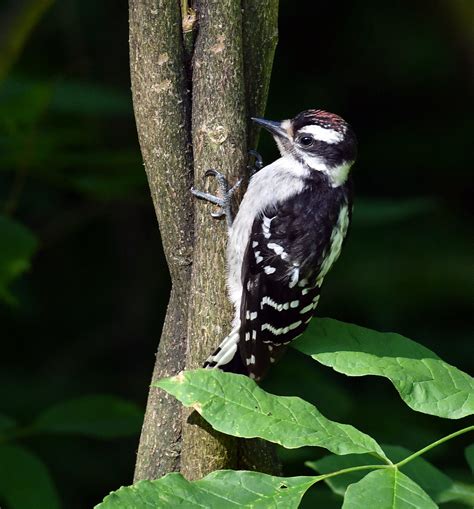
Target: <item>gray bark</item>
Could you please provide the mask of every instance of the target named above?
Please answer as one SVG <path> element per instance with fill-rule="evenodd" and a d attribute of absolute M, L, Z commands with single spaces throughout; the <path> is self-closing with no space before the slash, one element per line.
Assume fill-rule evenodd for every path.
<path fill-rule="evenodd" d="M 249 148 L 256 148 L 259 130 L 258 126 L 249 119 L 252 117 L 260 117 L 264 115 L 268 94 L 275 50 L 278 39 L 278 14 L 279 0 L 242 0 L 243 14 L 243 48 L 248 130 L 248 142 Z"/>
<path fill-rule="evenodd" d="M 247 157 L 247 139 L 251 148 L 255 147 L 257 131 L 249 128 L 248 117 L 263 115 L 276 41 L 278 0 L 207 0 L 199 0 L 190 11 L 186 2 L 181 0 L 181 12 L 187 12 L 184 37 L 181 28 L 180 4 L 169 0 L 130 0 L 130 51 L 133 99 L 141 148 L 172 279 L 173 287 L 152 380 L 175 374 L 185 367 L 190 370 L 199 366 L 229 331 L 232 314 L 225 286 L 225 261 L 226 227 L 224 221 L 216 221 L 210 217 L 211 205 L 201 202 L 192 203 L 189 191 L 193 180 L 195 187 L 215 192 L 214 182 L 203 183 L 204 172 L 210 167 L 224 172 L 232 183 L 244 173 Z M 157 478 L 168 472 L 180 470 L 190 479 L 198 478 L 213 470 L 221 468 L 250 468 L 272 473 L 280 472 L 272 445 L 257 440 L 242 441 L 214 432 L 198 415 L 183 411 L 177 402 L 158 389 L 151 388 L 136 463 L 135 480 Z M 192 116 L 186 76 L 191 76 L 189 65 L 192 56 Z M 196 16 L 199 28 L 196 39 L 192 30 Z"/>
<path fill-rule="evenodd" d="M 193 204 L 189 190 L 192 184 L 192 163 L 188 85 L 186 81 L 179 4 L 166 0 L 131 0 L 129 12 L 130 26 L 130 66 L 134 109 L 141 150 L 159 225 L 165 253 L 172 281 L 172 290 L 156 359 L 152 380 L 174 375 L 185 368 L 188 305 L 192 257 Z M 159 389 L 152 387 L 149 392 L 147 406 L 136 463 L 135 480 L 157 478 L 171 471 L 179 470 L 181 435 L 181 406 L 175 399 Z"/>
<path fill-rule="evenodd" d="M 244 169 L 246 160 L 246 130 L 245 97 L 242 50 L 242 27 L 240 2 L 233 0 L 201 0 L 198 5 L 199 19 L 199 30 L 195 44 L 193 60 L 193 99 L 192 132 L 195 174 L 195 186 L 215 193 L 216 189 L 212 182 L 203 183 L 203 175 L 208 168 L 215 168 L 227 175 L 230 182 L 234 182 Z M 225 250 L 227 234 L 225 221 L 217 221 L 209 215 L 213 205 L 195 201 L 195 239 L 188 328 L 187 368 L 198 368 L 227 333 L 233 316 L 232 309 L 227 297 L 226 282 Z M 237 442 L 235 438 L 214 433 L 210 434 L 207 429 L 197 424 L 185 423 L 183 430 L 183 442 L 181 472 L 189 479 L 199 478 L 209 472 L 217 469 L 237 467 Z M 186 422 L 189 415 L 185 412 Z"/>

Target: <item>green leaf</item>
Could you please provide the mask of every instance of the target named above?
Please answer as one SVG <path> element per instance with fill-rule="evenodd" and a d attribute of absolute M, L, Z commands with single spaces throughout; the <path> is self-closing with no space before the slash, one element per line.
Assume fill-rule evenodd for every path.
<path fill-rule="evenodd" d="M 433 501 L 422 489 L 422 488 L 404 474 L 398 470 L 393 468 L 388 468 L 381 470 L 376 470 L 366 475 L 363 479 L 356 483 L 349 486 L 346 492 L 343 509 L 366 509 L 370 508 L 385 509 L 436 509 L 437 505 Z"/>
<path fill-rule="evenodd" d="M 474 378 L 443 361 L 428 349 L 409 339 L 395 333 L 382 333 L 354 325 L 326 318 L 320 318 L 312 321 L 306 334 L 300 339 L 294 342 L 292 346 L 323 364 L 349 376 L 379 375 L 388 378 L 393 384 L 406 404 L 414 410 L 436 416 L 455 419 L 474 414 Z"/>
<path fill-rule="evenodd" d="M 32 426 L 32 430 L 37 433 L 42 432 L 62 434 L 77 434 L 106 439 L 136 435 L 140 430 L 143 418 L 143 411 L 134 404 L 109 395 L 91 395 L 64 402 L 49 408 L 37 417 Z"/>
<path fill-rule="evenodd" d="M 466 448 L 465 451 L 465 456 L 466 460 L 469 465 L 472 472 L 474 473 L 474 444 L 472 444 Z"/>
<path fill-rule="evenodd" d="M 421 457 L 417 457 L 399 469 L 420 486 L 435 502 L 439 503 L 448 501 L 455 501 L 464 503 L 470 507 L 474 507 L 474 492 L 472 486 L 465 485 L 461 487 L 446 475 Z M 353 455 L 341 456 L 329 455 L 313 462 L 309 462 L 305 464 L 320 474 L 325 474 L 356 466 L 375 464 L 382 464 L 382 462 L 368 455 Z M 362 471 L 356 471 L 328 478 L 325 481 L 335 493 L 344 496 L 348 486 L 361 480 L 366 473 Z M 383 445 L 382 448 L 393 463 L 399 462 L 412 454 L 412 452 L 402 447 L 397 446 Z"/>
<path fill-rule="evenodd" d="M 474 506 L 474 485 L 454 481 L 450 487 L 445 491 L 440 494 L 436 502 L 442 504 L 442 503 L 453 502 L 465 505 L 472 509 Z"/>
<path fill-rule="evenodd" d="M 37 241 L 34 235 L 23 225 L 5 216 L 0 215 L 0 299 L 11 303 L 15 301 L 14 297 L 10 293 L 7 286 L 16 278 L 30 267 L 30 261 L 37 248 Z"/>
<path fill-rule="evenodd" d="M 248 438 L 259 437 L 287 448 L 294 448 L 306 446 L 316 446 L 323 447 L 337 454 L 364 453 L 372 453 L 384 458 L 384 453 L 375 440 L 351 426 L 331 421 L 325 417 L 312 405 L 297 397 L 276 396 L 265 392 L 252 380 L 245 376 L 222 372 L 218 370 L 201 370 L 185 371 L 174 377 L 162 380 L 154 384 L 173 395 L 186 406 L 192 407 L 208 421 L 215 430 L 234 436 Z"/>
<path fill-rule="evenodd" d="M 192 482 L 188 481 L 179 474 L 171 473 L 160 479 L 153 481 L 141 481 L 132 486 L 123 487 L 107 496 L 102 503 L 98 504 L 95 509 L 142 509 L 146 507 L 158 509 L 182 507 L 191 509 L 198 508 L 220 509 L 245 507 L 260 508 L 277 508 L 288 509 L 297 508 L 304 493 L 313 484 L 317 478 L 313 477 L 298 477 L 290 478 L 276 477 L 256 472 L 222 470 L 214 472 L 200 480 Z"/>
<path fill-rule="evenodd" d="M 0 449 L 0 498 L 11 509 L 26 509 L 37 508 L 58 509 L 60 505 L 59 497 L 48 470 L 41 460 L 25 449 L 15 445 L 2 445 Z"/>

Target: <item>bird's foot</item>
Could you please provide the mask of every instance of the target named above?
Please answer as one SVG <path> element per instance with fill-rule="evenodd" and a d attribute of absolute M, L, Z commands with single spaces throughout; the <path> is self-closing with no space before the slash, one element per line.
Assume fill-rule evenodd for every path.
<path fill-rule="evenodd" d="M 211 213 L 212 217 L 217 218 L 226 217 L 228 227 L 232 226 L 233 219 L 232 204 L 232 200 L 233 196 L 240 186 L 243 179 L 238 180 L 234 186 L 230 187 L 227 178 L 221 173 L 213 169 L 208 169 L 205 174 L 205 177 L 212 176 L 216 178 L 220 196 L 215 196 L 209 193 L 204 192 L 191 188 L 191 193 L 196 197 L 210 202 L 220 207 L 220 211 Z"/>

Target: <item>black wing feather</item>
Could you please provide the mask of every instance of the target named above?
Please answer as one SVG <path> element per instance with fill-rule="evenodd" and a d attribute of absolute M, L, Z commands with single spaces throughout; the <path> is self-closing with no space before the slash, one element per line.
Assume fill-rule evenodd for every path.
<path fill-rule="evenodd" d="M 319 297 L 321 281 L 317 282 L 318 274 L 331 243 L 331 235 L 336 224 L 342 206 L 348 205 L 350 198 L 346 189 L 338 189 L 309 185 L 305 191 L 275 208 L 266 210 L 254 220 L 250 238 L 245 252 L 242 275 L 243 291 L 241 305 L 241 320 L 239 346 L 241 359 L 250 376 L 258 380 L 264 377 L 271 365 L 279 360 L 291 341 L 303 333 L 315 310 Z"/>

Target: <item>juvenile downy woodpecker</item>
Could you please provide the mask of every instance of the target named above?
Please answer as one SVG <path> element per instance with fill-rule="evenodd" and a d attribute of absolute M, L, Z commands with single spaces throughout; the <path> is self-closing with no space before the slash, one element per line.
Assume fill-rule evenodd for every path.
<path fill-rule="evenodd" d="M 222 206 L 223 212 L 214 216 L 227 215 L 229 230 L 227 254 L 229 295 L 235 309 L 232 330 L 206 362 L 205 367 L 243 373 L 258 381 L 266 375 L 271 365 L 279 360 L 290 342 L 302 334 L 313 316 L 320 297 L 320 289 L 326 275 L 338 257 L 351 220 L 352 204 L 352 187 L 349 172 L 356 158 L 357 148 L 356 138 L 350 126 L 340 116 L 320 110 L 306 110 L 289 120 L 277 122 L 256 118 L 252 119 L 272 134 L 278 146 L 281 157 L 252 176 L 234 221 L 232 221 L 230 202 L 235 186 L 230 191 L 225 177 L 211 169 L 207 174 L 217 176 L 223 198 L 192 190 L 196 196 Z"/>

